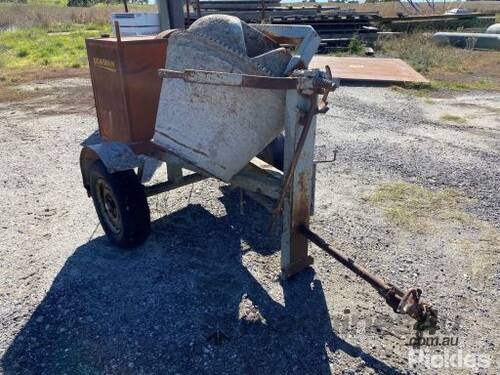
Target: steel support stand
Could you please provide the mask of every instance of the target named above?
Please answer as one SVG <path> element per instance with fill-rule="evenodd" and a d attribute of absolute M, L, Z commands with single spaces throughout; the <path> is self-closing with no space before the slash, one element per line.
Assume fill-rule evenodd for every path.
<path fill-rule="evenodd" d="M 282 215 L 281 262 L 282 278 L 288 278 L 304 269 L 313 263 L 313 258 L 308 255 L 308 239 L 298 230 L 302 225 L 308 227 L 311 213 L 313 191 L 313 163 L 316 125 L 315 115 L 312 120 L 308 134 L 296 166 L 294 174 L 284 201 Z M 310 108 L 310 97 L 302 95 L 296 90 L 288 90 L 286 96 L 285 129 L 284 172 L 286 174 L 290 168 L 294 152 L 301 133 L 303 129 L 301 122 L 304 112 Z"/>

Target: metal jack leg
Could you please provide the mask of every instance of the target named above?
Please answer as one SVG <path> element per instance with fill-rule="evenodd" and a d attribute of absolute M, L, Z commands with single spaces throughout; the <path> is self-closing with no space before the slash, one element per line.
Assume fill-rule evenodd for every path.
<path fill-rule="evenodd" d="M 313 183 L 313 166 L 316 120 L 315 115 L 311 120 L 308 133 L 293 172 L 292 179 L 284 197 L 282 215 L 283 229 L 281 243 L 281 269 L 283 278 L 288 278 L 313 263 L 312 257 L 308 255 L 308 240 L 298 231 L 301 225 L 308 226 L 310 220 Z M 288 90 L 286 97 L 285 128 L 284 173 L 286 175 L 290 168 L 294 168 L 292 161 L 301 134 L 304 128 L 303 121 L 305 111 L 311 110 L 311 96 L 302 95 L 296 90 Z M 314 94 L 314 103 L 316 103 L 316 94 Z"/>

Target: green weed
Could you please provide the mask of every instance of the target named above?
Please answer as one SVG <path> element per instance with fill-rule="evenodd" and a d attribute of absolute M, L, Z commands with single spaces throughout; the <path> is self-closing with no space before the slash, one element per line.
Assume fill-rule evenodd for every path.
<path fill-rule="evenodd" d="M 86 52 L 84 42 L 85 38 L 98 36 L 103 32 L 109 32 L 109 26 L 101 26 L 99 30 L 87 30 L 82 26 L 74 25 L 70 27 L 60 27 L 66 31 L 62 33 L 53 33 L 53 27 L 50 31 L 40 28 L 32 28 L 13 31 L 9 31 L 0 33 L 0 46 L 4 46 L 2 56 L 4 69 L 19 69 L 30 68 L 38 66 L 59 67 L 79 67 L 86 64 Z"/>
<path fill-rule="evenodd" d="M 366 47 L 357 34 L 355 34 L 350 41 L 347 48 L 349 53 L 355 55 L 360 55 L 364 54 L 365 48 Z"/>
<path fill-rule="evenodd" d="M 26 49 L 23 49 L 19 50 L 16 54 L 17 57 L 22 58 L 28 56 L 28 51 Z"/>
<path fill-rule="evenodd" d="M 423 73 L 429 72 L 433 68 L 438 67 L 442 69 L 455 70 L 460 68 L 463 56 L 463 51 L 452 47 L 444 46 L 437 47 L 429 36 L 418 33 L 413 34 L 408 34 L 399 38 L 381 40 L 376 46 L 378 50 L 393 57 L 401 58 L 410 64 L 416 70 Z"/>
<path fill-rule="evenodd" d="M 445 122 L 452 122 L 458 124 L 463 124 L 467 122 L 468 121 L 464 118 L 459 116 L 449 114 L 445 114 L 441 116 L 440 119 L 441 120 Z"/>
<path fill-rule="evenodd" d="M 387 218 L 392 222 L 408 230 L 417 231 L 422 231 L 428 228 L 431 218 L 437 218 L 458 220 L 463 222 L 468 220 L 468 216 L 459 209 L 473 201 L 455 189 L 449 188 L 433 191 L 420 186 L 403 182 L 392 182 L 380 185 L 368 200 L 380 207 Z"/>

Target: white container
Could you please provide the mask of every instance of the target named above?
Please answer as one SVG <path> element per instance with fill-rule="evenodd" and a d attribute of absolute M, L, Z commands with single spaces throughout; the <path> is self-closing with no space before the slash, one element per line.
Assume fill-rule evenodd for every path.
<path fill-rule="evenodd" d="M 160 31 L 160 22 L 159 13 L 149 13 L 144 12 L 140 13 L 112 13 L 111 18 L 113 33 L 116 34 L 114 27 L 115 21 L 118 21 L 120 29 L 121 36 L 150 35 L 158 34 Z"/>

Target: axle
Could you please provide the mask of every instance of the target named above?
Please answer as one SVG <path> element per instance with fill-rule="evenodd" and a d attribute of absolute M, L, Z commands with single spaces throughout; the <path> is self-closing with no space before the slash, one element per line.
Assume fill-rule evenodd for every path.
<path fill-rule="evenodd" d="M 437 311 L 431 308 L 431 304 L 425 302 L 420 299 L 422 293 L 421 289 L 413 288 L 405 292 L 398 288 L 392 285 L 387 283 L 382 279 L 372 274 L 363 267 L 355 263 L 355 261 L 342 252 L 335 250 L 322 238 L 304 225 L 300 225 L 299 230 L 304 236 L 368 283 L 385 299 L 387 303 L 396 313 L 407 314 L 417 321 L 415 328 L 418 330 L 435 327 L 437 323 Z"/>

